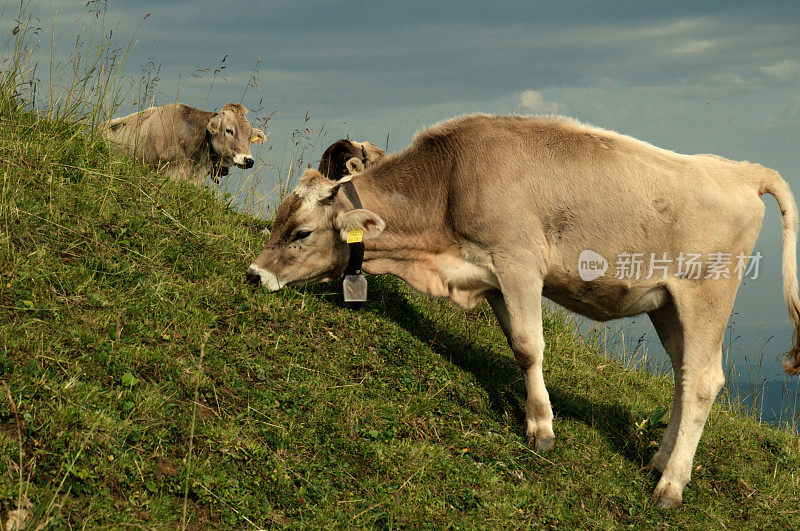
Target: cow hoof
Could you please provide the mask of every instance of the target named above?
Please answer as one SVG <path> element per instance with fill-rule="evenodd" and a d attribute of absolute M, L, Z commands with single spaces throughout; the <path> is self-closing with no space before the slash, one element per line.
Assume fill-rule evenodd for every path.
<path fill-rule="evenodd" d="M 672 509 L 681 507 L 682 503 L 681 499 L 663 497 L 657 500 L 657 507 L 659 508 Z"/>
<path fill-rule="evenodd" d="M 653 493 L 653 498 L 658 508 L 679 508 L 682 504 L 682 489 L 678 490 L 675 484 L 669 482 L 662 476 Z"/>
<path fill-rule="evenodd" d="M 534 447 L 536 451 L 544 452 L 548 451 L 554 447 L 555 441 L 555 437 L 552 436 L 548 437 L 542 437 L 528 436 L 528 444 Z"/>

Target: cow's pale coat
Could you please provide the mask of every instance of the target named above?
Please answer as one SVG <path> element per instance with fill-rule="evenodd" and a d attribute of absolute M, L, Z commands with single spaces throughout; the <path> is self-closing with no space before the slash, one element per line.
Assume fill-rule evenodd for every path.
<path fill-rule="evenodd" d="M 527 390 L 526 433 L 538 451 L 553 446 L 552 412 L 542 373 L 544 342 L 541 317 L 541 295 L 577 312 L 602 321 L 647 312 L 673 364 L 675 391 L 669 423 L 651 465 L 662 473 L 653 495 L 660 507 L 680 505 L 684 488 L 690 479 L 693 458 L 711 406 L 724 381 L 720 345 L 740 280 L 733 273 L 716 279 L 705 266 L 697 279 L 679 274 L 677 260 L 669 264 L 666 274 L 623 278 L 608 275 L 584 282 L 577 271 L 580 252 L 590 249 L 612 263 L 623 253 L 677 257 L 682 253 L 750 255 L 759 232 L 765 207 L 759 197 L 766 192 L 775 196 L 782 213 L 784 294 L 793 326 L 800 330 L 800 303 L 796 271 L 797 208 L 787 183 L 775 172 L 753 163 L 735 162 L 711 155 L 681 155 L 623 135 L 560 118 L 473 115 L 444 122 L 418 134 L 410 147 L 351 177 L 365 208 L 355 210 L 336 184 L 309 169 L 296 189 L 280 205 L 267 246 L 252 264 L 247 277 L 271 288 L 338 277 L 347 263 L 346 234 L 355 227 L 364 230 L 365 251 L 364 268 L 368 273 L 397 275 L 423 294 L 449 298 L 466 309 L 487 298 L 522 369 Z M 796 342 L 787 356 L 787 373 L 800 373 L 800 348 Z"/>
<path fill-rule="evenodd" d="M 216 182 L 219 175 L 227 175 L 229 166 L 235 165 L 244 168 L 252 167 L 254 163 L 250 148 L 250 142 L 261 143 L 266 139 L 262 130 L 253 128 L 245 116 L 247 109 L 240 104 L 228 103 L 218 113 L 205 111 L 179 103 L 173 103 L 159 107 L 154 107 L 106 122 L 102 129 L 104 137 L 123 152 L 142 162 L 154 165 L 176 180 L 187 180 L 202 185 L 209 173 Z"/>

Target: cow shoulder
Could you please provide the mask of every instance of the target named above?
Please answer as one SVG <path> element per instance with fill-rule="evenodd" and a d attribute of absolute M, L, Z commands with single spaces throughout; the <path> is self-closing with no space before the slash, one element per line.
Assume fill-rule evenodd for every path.
<path fill-rule="evenodd" d="M 176 122 L 181 124 L 186 135 L 194 137 L 204 136 L 208 123 L 215 113 L 210 111 L 207 111 L 179 103 L 174 105 L 171 111 L 171 119 Z"/>
<path fill-rule="evenodd" d="M 168 111 L 161 115 L 172 134 L 172 143 L 176 150 L 176 156 L 190 158 L 196 158 L 205 139 L 208 124 L 215 113 L 180 103 L 174 103 Z"/>

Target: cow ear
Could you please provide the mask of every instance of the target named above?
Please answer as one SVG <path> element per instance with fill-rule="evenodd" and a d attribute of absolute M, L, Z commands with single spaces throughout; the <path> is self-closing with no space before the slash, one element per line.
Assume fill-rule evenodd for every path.
<path fill-rule="evenodd" d="M 353 174 L 359 173 L 364 170 L 364 165 L 361 159 L 357 157 L 352 157 L 346 161 L 345 165 L 348 173 Z"/>
<path fill-rule="evenodd" d="M 264 142 L 266 138 L 265 133 L 259 129 L 253 128 L 251 133 L 250 142 L 252 143 L 256 143 L 260 144 Z"/>
<path fill-rule="evenodd" d="M 336 218 L 335 223 L 335 227 L 339 229 L 341 239 L 348 242 L 348 236 L 355 232 L 361 231 L 363 240 L 371 239 L 380 235 L 384 230 L 386 225 L 383 219 L 375 213 L 365 209 L 357 209 L 340 213 Z"/>
<path fill-rule="evenodd" d="M 213 135 L 216 134 L 219 130 L 221 126 L 222 119 L 222 115 L 218 113 L 210 119 L 206 129 Z"/>

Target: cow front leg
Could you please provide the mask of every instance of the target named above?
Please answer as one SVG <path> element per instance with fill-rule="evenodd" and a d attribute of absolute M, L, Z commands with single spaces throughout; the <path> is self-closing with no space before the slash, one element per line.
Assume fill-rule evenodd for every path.
<path fill-rule="evenodd" d="M 542 368 L 544 348 L 541 308 L 541 282 L 533 283 L 528 282 L 523 288 L 515 291 L 507 286 L 503 292 L 497 291 L 490 293 L 487 298 L 498 320 L 524 376 L 526 392 L 526 435 L 529 443 L 538 451 L 546 451 L 553 447 L 555 439 L 552 425 L 553 415 L 548 393 L 544 382 Z"/>

